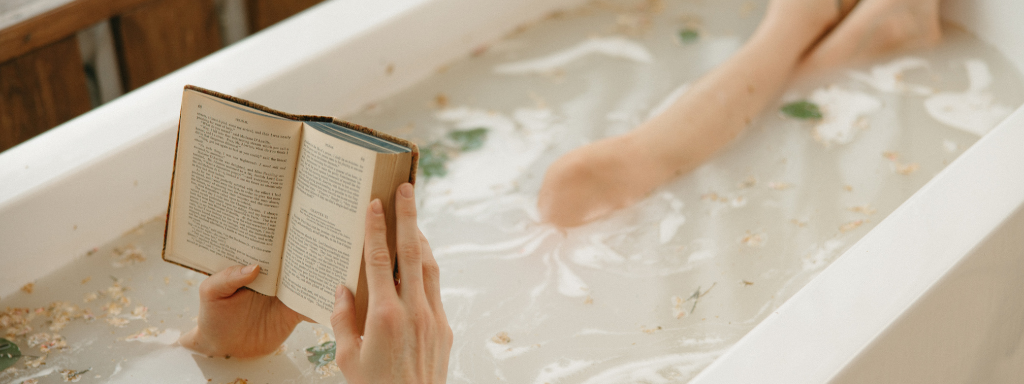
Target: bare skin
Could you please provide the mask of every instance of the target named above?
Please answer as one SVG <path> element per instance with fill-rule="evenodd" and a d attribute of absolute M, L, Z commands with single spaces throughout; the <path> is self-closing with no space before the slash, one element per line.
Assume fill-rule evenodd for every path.
<path fill-rule="evenodd" d="M 836 28 L 825 36 L 803 60 L 800 71 L 819 71 L 842 66 L 851 63 L 864 62 L 886 54 L 901 50 L 931 47 L 941 42 L 941 31 L 938 0 L 862 0 Z"/>
<path fill-rule="evenodd" d="M 250 290 L 240 289 L 255 280 L 260 268 L 256 265 L 249 266 L 233 266 L 212 275 L 200 284 L 200 307 L 197 327 L 181 336 L 179 340 L 179 344 L 199 353 L 209 356 L 245 358 L 263 356 L 273 352 L 285 341 L 300 322 L 310 320 L 287 307 L 276 297 L 263 295 Z"/>
<path fill-rule="evenodd" d="M 442 383 L 446 382 L 448 361 L 453 338 L 440 297 L 439 268 L 426 239 L 417 227 L 414 188 L 407 183 L 399 187 L 396 197 L 398 268 L 402 273 L 401 284 L 396 285 L 386 241 L 386 225 L 380 201 L 374 200 L 367 211 L 364 253 L 369 302 L 365 333 L 360 335 L 356 321 L 353 294 L 342 285 L 336 289 L 335 306 L 331 321 L 337 341 L 336 362 L 349 383 Z M 284 342 L 300 321 L 312 321 L 284 306 L 277 298 L 266 296 L 240 288 L 256 279 L 258 268 L 236 266 L 214 274 L 202 283 L 200 290 L 200 310 L 198 326 L 178 339 L 181 345 L 208 356 L 258 357 L 272 353 Z"/>
<path fill-rule="evenodd" d="M 803 71 L 814 71 L 855 60 L 868 59 L 895 49 L 929 45 L 938 41 L 938 0 L 863 0 L 855 7 L 855 0 L 774 0 L 769 5 L 767 14 L 752 37 L 735 55 L 700 79 L 668 109 L 625 135 L 604 139 L 569 152 L 554 162 L 548 170 L 539 193 L 538 206 L 544 220 L 563 227 L 579 226 L 642 200 L 655 188 L 697 167 L 736 137 L 765 108 L 775 100 L 796 73 Z"/>
<path fill-rule="evenodd" d="M 338 287 L 335 307 L 331 319 L 337 342 L 337 363 L 349 383 L 442 383 L 446 381 L 449 356 L 453 341 L 453 334 L 446 317 L 440 297 L 439 268 L 426 239 L 417 228 L 415 200 L 411 184 L 403 184 L 396 197 L 398 268 L 401 273 L 401 283 L 396 285 L 385 236 L 385 219 L 379 201 L 375 200 L 367 214 L 367 230 L 364 252 L 369 301 L 365 332 L 361 339 L 357 326 L 353 295 L 343 286 Z"/>

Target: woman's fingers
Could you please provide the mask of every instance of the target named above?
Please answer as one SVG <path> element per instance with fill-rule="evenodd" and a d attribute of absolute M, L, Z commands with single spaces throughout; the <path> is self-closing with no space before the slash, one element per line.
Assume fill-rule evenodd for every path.
<path fill-rule="evenodd" d="M 334 309 L 330 319 L 336 340 L 336 359 L 340 367 L 344 364 L 355 362 L 359 357 L 359 352 L 361 345 L 361 341 L 355 311 L 354 298 L 351 292 L 343 285 L 339 285 L 336 290 Z"/>
<path fill-rule="evenodd" d="M 229 297 L 242 287 L 253 282 L 259 274 L 259 266 L 254 264 L 247 266 L 233 266 L 225 269 L 212 275 L 202 282 L 200 286 L 200 293 L 201 299 L 210 300 L 214 300 Z"/>
<path fill-rule="evenodd" d="M 452 342 L 452 333 L 441 307 L 438 269 L 427 242 L 417 227 L 414 192 L 411 184 L 403 184 L 396 193 L 395 201 L 396 217 L 395 227 L 398 269 L 401 273 L 400 293 L 395 289 L 386 238 L 386 226 L 380 202 L 374 199 L 367 213 L 364 253 L 369 299 L 365 334 L 361 337 L 358 333 L 352 296 L 343 286 L 338 288 L 335 307 L 331 319 L 337 340 L 337 363 L 349 382 L 443 382 L 446 376 L 447 364 Z"/>
<path fill-rule="evenodd" d="M 416 218 L 417 218 L 413 185 L 405 183 L 398 188 L 395 198 L 395 205 L 397 233 L 396 242 L 398 253 L 398 269 L 401 280 L 401 297 L 415 300 L 423 298 L 422 250 Z"/>
<path fill-rule="evenodd" d="M 386 239 L 386 228 L 385 217 L 382 205 L 379 199 L 374 199 L 367 210 L 366 223 L 366 230 L 364 244 L 364 258 L 368 290 L 369 306 L 375 306 L 378 301 L 382 302 L 397 299 L 397 293 L 394 287 L 393 269 Z"/>
<path fill-rule="evenodd" d="M 439 313 L 443 318 L 444 312 L 440 294 L 440 273 L 439 266 L 432 254 L 428 241 L 424 235 L 417 229 L 416 233 L 419 238 L 421 246 L 423 286 L 428 303 L 435 313 Z"/>

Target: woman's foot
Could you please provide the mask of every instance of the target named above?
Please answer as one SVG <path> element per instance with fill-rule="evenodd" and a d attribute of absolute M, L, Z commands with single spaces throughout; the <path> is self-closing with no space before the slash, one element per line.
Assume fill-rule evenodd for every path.
<path fill-rule="evenodd" d="M 538 198 L 538 207 L 544 221 L 563 227 L 574 227 L 605 216 L 614 211 L 631 205 L 647 196 L 651 191 L 672 177 L 671 172 L 645 154 L 630 134 L 602 140 L 573 150 L 556 160 L 547 170 Z"/>
<path fill-rule="evenodd" d="M 941 39 L 941 32 L 939 16 L 939 0 L 864 0 L 815 46 L 804 59 L 801 65 L 801 72 L 815 72 L 825 69 L 865 61 L 900 50 L 935 46 Z"/>

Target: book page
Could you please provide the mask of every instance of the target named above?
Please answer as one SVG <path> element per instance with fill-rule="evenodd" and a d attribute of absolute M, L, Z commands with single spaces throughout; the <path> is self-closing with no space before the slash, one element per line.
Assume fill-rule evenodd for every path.
<path fill-rule="evenodd" d="M 278 296 L 286 305 L 322 324 L 330 325 L 329 317 L 333 309 L 335 288 L 344 283 L 355 295 L 362 258 L 366 211 L 369 203 L 376 157 L 375 152 L 332 137 L 315 129 L 306 127 L 304 131 L 290 215 Z"/>
<path fill-rule="evenodd" d="M 260 275 L 249 287 L 263 294 L 275 295 L 285 237 L 286 218 L 290 202 L 302 123 L 282 118 L 195 91 L 187 89 L 183 97 L 170 216 L 168 222 L 168 242 L 164 259 L 209 273 L 214 273 L 234 265 L 260 264 Z"/>

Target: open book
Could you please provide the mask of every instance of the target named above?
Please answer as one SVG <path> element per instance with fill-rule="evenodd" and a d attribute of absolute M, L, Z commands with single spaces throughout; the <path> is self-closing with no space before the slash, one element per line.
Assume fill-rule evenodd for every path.
<path fill-rule="evenodd" d="M 416 144 L 330 117 L 289 115 L 240 99 L 189 85 L 184 88 L 163 251 L 164 260 L 210 275 L 233 265 L 260 264 L 260 275 L 247 287 L 262 294 L 278 297 L 289 308 L 329 327 L 336 286 L 344 283 L 355 295 L 358 324 L 363 327 L 367 301 L 366 282 L 362 256 L 366 210 L 374 197 L 382 200 L 388 226 L 388 242 L 394 266 L 395 254 L 395 218 L 393 201 L 398 185 L 415 180 L 418 151 Z"/>

